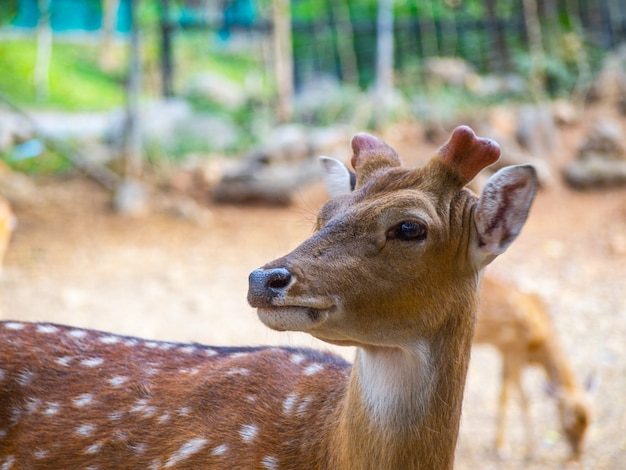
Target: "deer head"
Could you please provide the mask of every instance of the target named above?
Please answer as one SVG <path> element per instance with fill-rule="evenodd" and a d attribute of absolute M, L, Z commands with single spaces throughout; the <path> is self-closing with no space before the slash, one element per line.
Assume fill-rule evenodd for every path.
<path fill-rule="evenodd" d="M 495 142 L 477 137 L 469 127 L 460 127 L 423 169 L 404 168 L 397 153 L 382 141 L 368 134 L 357 134 L 352 141 L 354 174 L 336 160 L 325 159 L 328 187 L 333 197 L 319 212 L 314 235 L 289 254 L 251 273 L 248 299 L 265 325 L 277 330 L 305 331 L 320 339 L 335 344 L 365 346 L 372 345 L 403 346 L 417 338 L 436 334 L 458 308 L 474 310 L 477 275 L 480 269 L 505 250 L 518 234 L 526 218 L 537 184 L 534 170 L 529 166 L 507 167 L 491 177 L 478 199 L 464 187 L 479 171 L 499 158 L 500 148 Z"/>

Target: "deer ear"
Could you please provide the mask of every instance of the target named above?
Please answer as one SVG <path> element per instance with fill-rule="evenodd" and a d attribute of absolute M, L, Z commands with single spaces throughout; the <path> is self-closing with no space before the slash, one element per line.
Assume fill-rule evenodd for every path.
<path fill-rule="evenodd" d="M 526 220 L 538 186 L 537 178 L 535 169 L 529 165 L 518 165 L 504 168 L 493 175 L 486 183 L 481 193 L 475 215 L 476 243 L 474 247 L 477 258 L 477 263 L 481 266 L 488 264 L 497 256 L 503 253 L 519 234 Z"/>
<path fill-rule="evenodd" d="M 343 163 L 336 159 L 324 156 L 320 156 L 320 160 L 324 171 L 323 177 L 328 192 L 331 197 L 347 194 L 354 190 L 356 180 L 355 176 Z"/>

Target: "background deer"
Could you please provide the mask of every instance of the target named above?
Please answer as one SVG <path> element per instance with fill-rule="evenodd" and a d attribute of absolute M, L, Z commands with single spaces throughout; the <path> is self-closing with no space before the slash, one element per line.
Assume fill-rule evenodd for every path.
<path fill-rule="evenodd" d="M 478 198 L 463 187 L 483 168 L 499 158 L 499 147 L 491 141 L 477 138 L 469 128 L 461 126 L 423 169 L 404 169 L 397 154 L 382 141 L 363 133 L 352 139 L 355 188 L 351 193 L 351 172 L 336 162 L 326 161 L 333 187 L 344 193 L 333 198 L 319 211 L 316 233 L 289 254 L 250 273 L 248 299 L 265 325 L 277 330 L 305 331 L 329 343 L 357 346 L 357 357 L 353 367 L 334 355 L 301 349 L 279 348 L 220 348 L 149 341 L 45 323 L 6 322 L 0 325 L 0 467 L 5 468 L 70 468 L 389 469 L 444 469 L 452 467 L 473 332 L 480 270 L 514 241 L 527 216 L 536 187 L 535 172 L 528 166 L 509 167 L 492 176 Z"/>
<path fill-rule="evenodd" d="M 526 434 L 528 453 L 532 452 L 534 440 L 528 406 L 528 402 L 521 383 L 521 376 L 524 369 L 533 364 L 541 365 L 549 380 L 551 390 L 557 401 L 560 419 L 563 432 L 571 448 L 571 459 L 578 460 L 583 450 L 584 439 L 591 419 L 590 398 L 586 390 L 578 384 L 568 360 L 559 342 L 546 305 L 538 295 L 521 291 L 510 285 L 500 282 L 486 275 L 481 282 L 475 343 L 490 344 L 497 348 L 502 358 L 502 378 L 497 417 L 497 428 L 495 446 L 499 454 L 503 451 L 505 439 L 505 429 L 506 411 L 511 391 L 516 390 L 519 395 Z"/>
<path fill-rule="evenodd" d="M 9 242 L 17 223 L 17 220 L 8 201 L 0 196 L 0 270 L 1 270 L 7 248 L 8 248 Z"/>

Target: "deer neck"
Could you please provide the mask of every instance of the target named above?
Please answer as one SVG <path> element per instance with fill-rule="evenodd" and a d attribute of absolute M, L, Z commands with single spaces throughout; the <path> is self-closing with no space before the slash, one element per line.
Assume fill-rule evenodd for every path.
<path fill-rule="evenodd" d="M 431 338 L 417 339 L 412 345 L 397 348 L 371 347 L 358 349 L 339 423 L 338 438 L 338 468 L 379 469 L 447 469 L 452 468 L 460 418 L 463 393 L 469 359 L 473 329 L 473 314 L 455 316 L 453 331 L 448 328 Z M 459 321 L 463 317 L 471 321 Z"/>
<path fill-rule="evenodd" d="M 543 347 L 543 357 L 541 361 L 548 377 L 551 383 L 561 390 L 573 390 L 577 388 L 576 380 L 566 358 L 563 350 L 561 346 L 552 335 L 545 340 Z"/>

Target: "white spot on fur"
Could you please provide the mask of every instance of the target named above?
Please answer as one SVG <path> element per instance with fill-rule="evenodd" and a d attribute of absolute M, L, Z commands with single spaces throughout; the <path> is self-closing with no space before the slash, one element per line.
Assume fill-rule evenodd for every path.
<path fill-rule="evenodd" d="M 306 410 L 311 402 L 312 402 L 313 398 L 310 394 L 301 401 L 298 407 L 297 412 L 300 416 L 301 415 L 305 414 Z"/>
<path fill-rule="evenodd" d="M 124 412 L 119 410 L 118 411 L 112 412 L 108 414 L 109 419 L 113 421 L 117 421 L 123 418 Z"/>
<path fill-rule="evenodd" d="M 109 383 L 114 387 L 119 387 L 126 383 L 128 379 L 128 377 L 124 376 L 117 376 L 109 379 L 108 380 Z"/>
<path fill-rule="evenodd" d="M 308 376 L 313 375 L 323 370 L 324 368 L 325 367 L 321 364 L 317 363 L 313 363 L 309 365 L 304 369 L 303 373 Z"/>
<path fill-rule="evenodd" d="M 103 359 L 99 357 L 95 357 L 91 358 L 87 358 L 80 361 L 82 365 L 93 368 L 101 365 L 104 363 L 104 359 Z"/>
<path fill-rule="evenodd" d="M 283 402 L 283 412 L 286 414 L 290 414 L 292 411 L 297 400 L 299 396 L 297 392 L 293 392 L 288 395 L 287 396 Z"/>
<path fill-rule="evenodd" d="M 100 451 L 103 446 L 104 445 L 100 442 L 98 442 L 93 444 L 92 444 L 85 449 L 84 452 L 84 453 L 89 454 L 94 454 Z"/>
<path fill-rule="evenodd" d="M 290 358 L 292 363 L 296 364 L 300 364 L 301 363 L 305 360 L 305 356 L 301 354 L 292 354 L 291 358 Z"/>
<path fill-rule="evenodd" d="M 80 436 L 86 437 L 91 436 L 94 432 L 96 428 L 96 426 L 92 424 L 85 424 L 77 427 L 75 432 Z"/>
<path fill-rule="evenodd" d="M 59 328 L 53 325 L 42 324 L 38 324 L 40 325 L 37 325 L 37 332 L 45 334 L 53 334 L 58 332 Z"/>
<path fill-rule="evenodd" d="M 205 349 L 204 352 L 205 355 L 209 357 L 210 357 L 214 356 L 218 354 L 218 352 L 212 349 Z"/>
<path fill-rule="evenodd" d="M 208 440 L 204 438 L 199 437 L 190 440 L 183 444 L 181 448 L 174 452 L 166 462 L 164 466 L 166 468 L 171 467 L 184 460 L 188 458 L 192 455 L 200 451 L 207 444 Z"/>
<path fill-rule="evenodd" d="M 45 450 L 36 450 L 34 453 L 35 458 L 40 460 L 45 458 L 49 455 L 49 451 Z"/>
<path fill-rule="evenodd" d="M 4 460 L 1 467 L 0 466 L 0 470 L 10 470 L 15 462 L 15 457 L 11 455 L 8 455 Z"/>
<path fill-rule="evenodd" d="M 32 413 L 36 412 L 39 408 L 42 402 L 39 398 L 33 397 L 31 397 L 27 399 L 26 406 L 26 410 L 28 413 Z"/>
<path fill-rule="evenodd" d="M 187 407 L 182 407 L 178 409 L 177 412 L 180 416 L 188 416 L 190 413 L 190 409 Z"/>
<path fill-rule="evenodd" d="M 5 437 L 7 433 L 7 431 L 3 429 L 1 430 L 0 431 L 0 437 Z"/>
<path fill-rule="evenodd" d="M 15 322 L 7 322 L 3 324 L 6 329 L 15 330 L 21 330 L 25 328 L 25 326 L 23 323 Z"/>
<path fill-rule="evenodd" d="M 57 413 L 58 413 L 60 407 L 59 403 L 53 402 L 49 402 L 43 412 L 44 414 L 49 415 L 53 415 Z"/>
<path fill-rule="evenodd" d="M 34 373 L 30 371 L 26 370 L 19 373 L 17 378 L 17 382 L 22 386 L 27 386 L 31 382 L 34 375 Z"/>
<path fill-rule="evenodd" d="M 131 445 L 132 450 L 137 454 L 139 455 L 144 454 L 148 446 L 144 443 L 135 443 Z"/>
<path fill-rule="evenodd" d="M 139 399 L 133 407 L 129 411 L 132 413 L 139 413 L 146 417 L 152 417 L 156 412 L 156 407 L 148 405 L 149 400 L 145 399 Z"/>
<path fill-rule="evenodd" d="M 243 358 L 248 356 L 250 354 L 246 352 L 236 352 L 238 353 L 234 353 L 229 357 L 234 359 L 239 358 Z"/>
<path fill-rule="evenodd" d="M 213 449 L 212 454 L 213 455 L 222 455 L 226 453 L 228 449 L 228 446 L 225 444 L 221 444 Z"/>
<path fill-rule="evenodd" d="M 79 396 L 73 400 L 74 404 L 78 407 L 83 407 L 88 405 L 92 403 L 93 399 L 93 398 L 92 394 L 87 393 L 79 395 Z"/>
<path fill-rule="evenodd" d="M 56 359 L 56 363 L 63 366 L 67 367 L 73 359 L 73 356 L 63 356 Z"/>
<path fill-rule="evenodd" d="M 84 337 L 88 336 L 88 332 L 85 330 L 76 329 L 69 331 L 67 334 L 72 337 L 78 339 L 84 338 Z"/>
<path fill-rule="evenodd" d="M 10 411 L 10 417 L 9 417 L 11 424 L 16 425 L 21 421 L 22 411 L 19 407 L 12 407 Z"/>
<path fill-rule="evenodd" d="M 170 420 L 170 415 L 169 413 L 165 413 L 163 414 L 157 418 L 157 421 L 160 423 L 164 423 Z"/>
<path fill-rule="evenodd" d="M 252 442 L 255 438 L 258 432 L 258 428 L 255 424 L 251 424 L 249 425 L 243 425 L 240 430 L 239 433 L 243 441 L 248 443 Z"/>
<path fill-rule="evenodd" d="M 227 375 L 242 375 L 247 376 L 251 373 L 250 372 L 248 369 L 244 368 L 234 368 L 236 369 L 232 369 L 227 372 Z"/>
<path fill-rule="evenodd" d="M 266 456 L 261 460 L 261 464 L 265 469 L 270 470 L 278 470 L 279 466 L 278 465 L 278 459 L 274 456 Z"/>
<path fill-rule="evenodd" d="M 133 338 L 128 338 L 124 340 L 124 345 L 126 345 L 128 347 L 135 347 L 138 343 L 139 345 L 139 341 Z"/>
<path fill-rule="evenodd" d="M 144 346 L 150 348 L 157 348 L 159 345 L 159 343 L 152 341 L 146 341 L 148 342 L 144 342 Z"/>
<path fill-rule="evenodd" d="M 100 337 L 100 341 L 105 344 L 117 344 L 120 340 L 120 338 L 112 335 L 106 335 Z"/>
<path fill-rule="evenodd" d="M 0 369 L 0 380 L 3 380 L 5 378 L 6 374 L 6 372 L 4 370 Z"/>
<path fill-rule="evenodd" d="M 197 348 L 194 346 L 189 345 L 189 346 L 180 347 L 179 350 L 181 352 L 187 354 L 192 354 L 195 352 Z"/>

